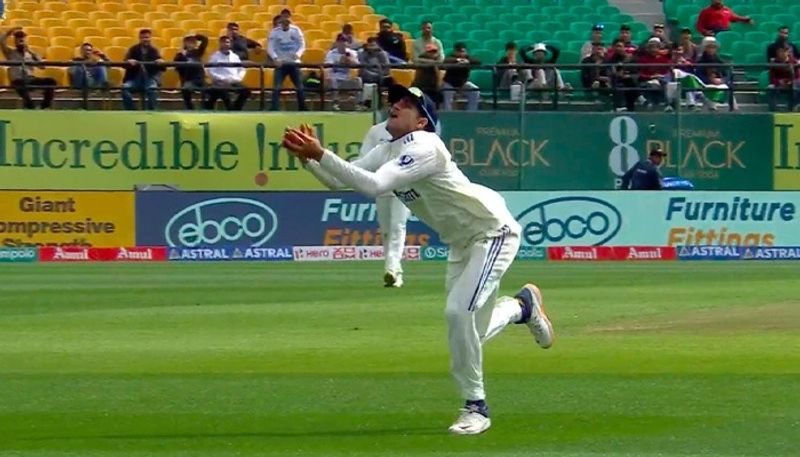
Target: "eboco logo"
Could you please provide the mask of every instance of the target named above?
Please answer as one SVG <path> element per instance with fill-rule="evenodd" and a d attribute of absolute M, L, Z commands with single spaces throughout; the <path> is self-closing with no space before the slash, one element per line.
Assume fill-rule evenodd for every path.
<path fill-rule="evenodd" d="M 169 246 L 195 247 L 199 246 L 234 245 L 260 247 L 276 233 L 278 221 L 276 213 L 266 204 L 253 199 L 232 197 L 214 199 L 201 202 L 188 207 L 175 214 L 168 222 L 165 229 L 165 238 Z"/>
<path fill-rule="evenodd" d="M 611 204 L 603 200 L 591 197 L 575 196 L 567 196 L 548 200 L 537 204 L 527 209 L 518 215 L 517 219 L 523 227 L 523 237 L 526 244 L 535 246 L 540 245 L 572 245 L 595 246 L 602 245 L 612 239 L 620 230 L 622 221 L 620 212 Z"/>

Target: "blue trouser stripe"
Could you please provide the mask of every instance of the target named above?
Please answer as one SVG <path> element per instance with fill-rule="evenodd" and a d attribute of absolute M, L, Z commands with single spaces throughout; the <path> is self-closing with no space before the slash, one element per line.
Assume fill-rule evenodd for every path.
<path fill-rule="evenodd" d="M 489 254 L 485 263 L 482 273 L 475 291 L 470 301 L 470 304 L 468 310 L 473 311 L 477 304 L 477 299 L 489 278 L 499 255 L 506 237 L 506 233 L 505 230 L 500 237 L 495 238 L 489 251 Z"/>

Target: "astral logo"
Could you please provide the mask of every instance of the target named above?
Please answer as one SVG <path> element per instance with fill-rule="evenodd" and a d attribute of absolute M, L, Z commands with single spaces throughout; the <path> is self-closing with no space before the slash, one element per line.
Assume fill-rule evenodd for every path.
<path fill-rule="evenodd" d="M 246 198 L 220 198 L 201 202 L 188 207 L 175 214 L 168 222 L 165 229 L 165 239 L 170 247 L 194 247 L 201 246 L 208 247 L 218 245 L 261 246 L 273 236 L 277 229 L 278 221 L 276 213 L 264 203 Z"/>
<path fill-rule="evenodd" d="M 591 197 L 575 196 L 570 196 L 548 200 L 537 204 L 527 209 L 518 215 L 517 219 L 523 227 L 523 237 L 526 244 L 535 246 L 542 245 L 566 245 L 597 246 L 602 245 L 612 239 L 620 230 L 622 221 L 621 214 L 614 206 L 603 200 Z"/>

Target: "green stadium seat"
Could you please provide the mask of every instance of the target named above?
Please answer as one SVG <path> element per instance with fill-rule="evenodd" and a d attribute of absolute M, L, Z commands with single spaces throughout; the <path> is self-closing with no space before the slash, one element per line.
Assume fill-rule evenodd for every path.
<path fill-rule="evenodd" d="M 739 62 L 743 62 L 748 54 L 753 54 L 758 52 L 758 44 L 743 40 L 741 41 L 734 42 L 730 48 L 730 52 L 733 56 L 735 61 Z"/>
<path fill-rule="evenodd" d="M 560 31 L 553 34 L 553 38 L 559 41 L 564 42 L 573 41 L 578 39 L 580 37 L 575 32 L 569 31 Z"/>
<path fill-rule="evenodd" d="M 561 24 L 567 26 L 572 23 L 580 20 L 579 16 L 571 13 L 561 13 L 555 15 L 552 20 Z"/>
<path fill-rule="evenodd" d="M 793 5 L 788 8 L 788 12 L 796 18 L 800 18 L 800 5 Z M 791 23 L 788 24 L 791 25 Z"/>
<path fill-rule="evenodd" d="M 770 2 L 774 4 L 767 4 L 760 7 L 759 10 L 762 14 L 766 14 L 770 16 L 774 16 L 782 14 L 786 11 L 784 6 L 775 4 L 772 2 Z"/>
<path fill-rule="evenodd" d="M 500 21 L 505 23 L 507 28 L 513 23 L 520 20 L 520 16 L 517 15 L 512 13 L 503 13 L 505 14 L 501 14 L 498 18 Z"/>
<path fill-rule="evenodd" d="M 458 8 L 459 11 L 467 15 L 475 20 L 475 15 L 481 14 L 485 11 L 482 7 L 475 5 L 465 5 Z"/>
<path fill-rule="evenodd" d="M 597 8 L 597 13 L 608 17 L 610 17 L 619 15 L 619 10 L 617 7 L 608 5 L 606 6 L 601 6 Z"/>
<path fill-rule="evenodd" d="M 747 54 L 744 59 L 743 63 L 748 64 L 765 64 L 765 53 L 758 52 L 760 53 L 755 53 Z M 746 79 L 751 80 L 758 80 L 759 75 L 763 70 L 763 68 L 751 68 L 745 69 L 745 75 Z"/>
<path fill-rule="evenodd" d="M 478 59 L 482 64 L 493 64 L 497 62 L 502 56 L 502 50 L 500 51 L 488 49 L 479 49 L 470 52 L 470 55 L 474 58 Z"/>
<path fill-rule="evenodd" d="M 765 42 L 770 40 L 770 36 L 767 32 L 759 31 L 752 31 L 744 33 L 744 40 L 754 43 L 758 43 Z"/>
<path fill-rule="evenodd" d="M 765 32 L 772 35 L 776 35 L 778 29 L 788 23 L 793 23 L 791 22 L 780 22 L 776 20 L 774 21 L 768 21 L 757 23 L 757 30 Z M 797 20 L 792 17 L 792 21 Z"/>
<path fill-rule="evenodd" d="M 540 14 L 540 8 L 535 6 L 527 5 L 520 5 L 519 6 L 515 6 L 512 10 L 514 14 L 521 16 L 526 16 L 536 14 Z"/>
<path fill-rule="evenodd" d="M 492 70 L 485 70 L 480 69 L 471 71 L 470 76 L 470 81 L 477 85 L 482 91 L 491 91 L 493 85 L 494 75 Z"/>
<path fill-rule="evenodd" d="M 559 6 L 546 6 L 541 9 L 541 13 L 550 16 L 554 16 L 563 12 L 565 11 Z"/>
<path fill-rule="evenodd" d="M 591 33 L 591 29 L 594 23 L 588 22 L 572 22 L 570 26 L 569 30 L 575 33 L 579 36 L 586 37 L 587 41 Z"/>
<path fill-rule="evenodd" d="M 502 30 L 498 32 L 498 37 L 505 42 L 512 41 L 519 42 L 525 35 L 525 31 L 509 30 Z"/>
<path fill-rule="evenodd" d="M 550 33 L 554 33 L 558 31 L 562 30 L 563 26 L 561 23 L 557 22 L 544 22 L 539 24 L 539 29 L 546 32 Z"/>
<path fill-rule="evenodd" d="M 484 13 L 478 13 L 480 14 L 476 14 L 469 16 L 471 17 L 473 22 L 477 22 L 485 25 L 481 28 L 486 28 L 485 24 L 496 20 L 496 16 Z"/>
<path fill-rule="evenodd" d="M 559 63 L 568 63 L 566 64 L 578 63 L 580 60 L 580 55 L 578 51 L 566 50 L 562 50 L 561 54 L 559 58 Z"/>
<path fill-rule="evenodd" d="M 578 5 L 576 6 L 572 6 L 569 8 L 569 12 L 577 16 L 583 16 L 587 14 L 593 13 L 594 11 L 591 7 L 584 5 Z"/>
<path fill-rule="evenodd" d="M 455 7 L 451 5 L 439 5 L 431 8 L 431 13 L 439 17 L 444 17 L 451 13 L 462 12 Z"/>
<path fill-rule="evenodd" d="M 743 35 L 738 32 L 732 31 L 725 31 L 717 34 L 716 38 L 720 46 L 721 50 L 726 51 L 730 51 L 733 43 L 743 40 Z"/>
<path fill-rule="evenodd" d="M 467 36 L 470 39 L 480 41 L 485 41 L 493 39 L 496 35 L 496 33 L 489 30 L 482 29 L 480 30 L 473 30 L 468 33 Z"/>
<path fill-rule="evenodd" d="M 589 13 L 591 14 L 583 15 L 581 18 L 582 21 L 586 21 L 592 23 L 590 24 L 604 23 L 609 19 L 597 13 Z"/>
<path fill-rule="evenodd" d="M 460 13 L 451 13 L 438 20 L 440 21 L 444 21 L 452 23 L 457 25 L 460 23 L 472 22 L 470 18 L 466 14 Z M 483 27 L 482 23 L 478 28 Z M 435 23 L 434 26 L 435 28 Z"/>
<path fill-rule="evenodd" d="M 474 30 L 477 30 L 483 28 L 480 24 L 472 22 L 455 22 L 455 30 L 459 32 L 459 34 L 466 36 L 469 33 Z"/>

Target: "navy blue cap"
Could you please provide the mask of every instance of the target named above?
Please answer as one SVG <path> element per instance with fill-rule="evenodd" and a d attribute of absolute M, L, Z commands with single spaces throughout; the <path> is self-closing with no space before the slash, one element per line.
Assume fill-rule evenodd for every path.
<path fill-rule="evenodd" d="M 388 92 L 388 99 L 389 103 L 393 104 L 404 98 L 409 98 L 415 101 L 420 115 L 427 119 L 428 123 L 425 130 L 436 134 L 436 126 L 438 123 L 438 117 L 436 111 L 435 103 L 417 87 L 413 87 L 407 88 L 399 84 L 394 84 L 389 87 Z"/>

